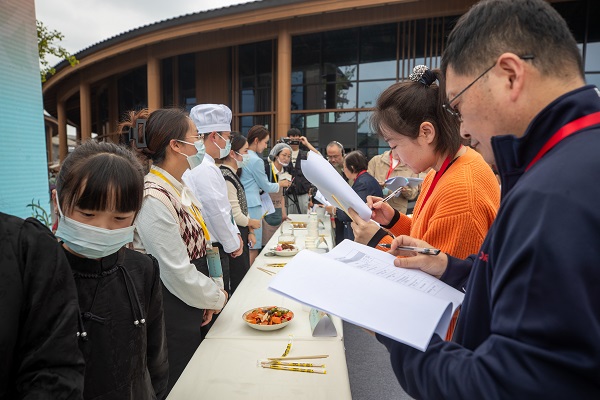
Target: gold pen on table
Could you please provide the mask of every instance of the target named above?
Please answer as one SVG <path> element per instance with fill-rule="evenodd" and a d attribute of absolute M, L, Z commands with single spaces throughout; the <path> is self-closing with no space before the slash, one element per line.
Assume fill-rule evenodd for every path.
<path fill-rule="evenodd" d="M 395 249 L 409 251 L 413 251 L 421 254 L 432 255 L 437 255 L 441 252 L 439 249 L 431 248 L 427 248 L 408 246 L 399 246 Z M 391 248 L 391 244 L 383 243 L 385 244 L 379 244 L 376 246 L 389 249 Z"/>
<path fill-rule="evenodd" d="M 303 368 L 289 367 L 274 365 L 261 365 L 262 368 L 266 368 L 271 369 L 289 371 L 302 372 L 309 373 L 326 374 L 326 370 L 320 371 L 307 368 Z"/>

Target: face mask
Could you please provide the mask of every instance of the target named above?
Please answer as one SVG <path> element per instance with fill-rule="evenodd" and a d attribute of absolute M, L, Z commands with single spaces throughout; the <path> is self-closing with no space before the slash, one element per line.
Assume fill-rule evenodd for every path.
<path fill-rule="evenodd" d="M 287 167 L 289 164 L 289 162 L 285 163 L 280 160 L 278 160 L 281 166 L 283 167 Z"/>
<path fill-rule="evenodd" d="M 197 150 L 196 154 L 189 156 L 179 152 L 179 154 L 186 156 L 190 169 L 192 169 L 200 165 L 202 162 L 206 152 L 205 146 L 203 140 L 199 140 L 192 143 L 184 141 L 178 140 L 183 143 L 191 145 L 194 145 Z"/>
<path fill-rule="evenodd" d="M 248 154 L 242 154 L 235 152 L 238 155 L 242 157 L 242 159 L 241 161 L 237 160 L 236 161 L 238 168 L 242 168 L 247 165 L 250 160 L 250 155 Z"/>
<path fill-rule="evenodd" d="M 59 203 L 57 194 L 57 203 L 60 219 L 55 236 L 59 237 L 72 251 L 87 258 L 94 259 L 103 258 L 116 252 L 125 245 L 133 241 L 135 228 L 133 225 L 125 228 L 111 230 L 93 226 L 76 221 L 65 216 L 62 212 Z"/>
<path fill-rule="evenodd" d="M 215 132 L 220 138 L 226 141 L 226 143 L 225 148 L 221 148 L 215 141 L 215 145 L 219 148 L 219 160 L 228 156 L 231 150 L 231 143 L 230 139 L 225 140 L 218 132 Z"/>

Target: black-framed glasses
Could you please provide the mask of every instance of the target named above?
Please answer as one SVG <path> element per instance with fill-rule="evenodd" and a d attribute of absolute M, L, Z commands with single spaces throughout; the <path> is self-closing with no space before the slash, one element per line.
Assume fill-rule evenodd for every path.
<path fill-rule="evenodd" d="M 490 67 L 485 70 L 476 78 L 462 90 L 450 100 L 444 104 L 443 103 L 443 108 L 450 114 L 455 117 L 462 123 L 462 116 L 459 110 L 450 105 L 453 103 L 472 86 L 495 66 L 497 62 L 497 59 Z M 526 54 L 528 55 L 519 56 L 520 59 L 525 60 L 531 60 L 535 58 L 535 56 L 531 54 Z"/>

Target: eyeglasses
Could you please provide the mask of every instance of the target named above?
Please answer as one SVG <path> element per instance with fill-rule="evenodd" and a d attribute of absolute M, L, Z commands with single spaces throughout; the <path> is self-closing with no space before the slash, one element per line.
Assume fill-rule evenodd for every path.
<path fill-rule="evenodd" d="M 493 64 L 482 73 L 473 81 L 468 85 L 449 101 L 447 103 L 443 104 L 443 108 L 451 115 L 459 120 L 459 122 L 462 122 L 462 116 L 459 110 L 450 105 L 453 103 L 472 86 L 495 66 L 497 62 L 497 59 Z M 529 54 L 527 55 L 519 56 L 520 59 L 525 60 L 532 60 L 536 56 Z"/>

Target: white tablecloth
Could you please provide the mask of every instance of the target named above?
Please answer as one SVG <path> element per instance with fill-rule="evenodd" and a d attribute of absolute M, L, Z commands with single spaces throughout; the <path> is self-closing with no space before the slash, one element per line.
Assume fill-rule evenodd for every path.
<path fill-rule="evenodd" d="M 276 245 L 279 231 L 272 238 L 256 260 L 189 363 L 170 394 L 168 399 L 261 399 L 275 396 L 288 399 L 351 399 L 350 389 L 343 342 L 342 322 L 338 317 L 332 318 L 337 331 L 337 337 L 312 337 L 309 320 L 309 308 L 299 303 L 272 292 L 267 289 L 272 276 L 258 269 L 260 267 L 277 272 L 280 268 L 265 266 L 269 263 L 288 263 L 292 258 L 279 256 L 267 257 L 263 254 Z M 293 344 L 289 356 L 300 355 L 329 354 L 328 358 L 312 362 L 326 364 L 327 375 L 264 369 L 257 366 L 257 359 L 281 356 L 285 349 L 290 335 L 293 335 Z M 281 306 L 294 311 L 294 319 L 285 328 L 270 332 L 258 331 L 248 326 L 241 317 L 244 312 L 262 306 Z M 296 238 L 296 247 L 303 249 L 307 229 L 298 229 L 294 231 Z M 319 233 L 324 234 L 331 249 L 332 243 L 330 224 L 326 224 Z M 289 215 L 293 221 L 306 222 L 308 215 Z"/>

